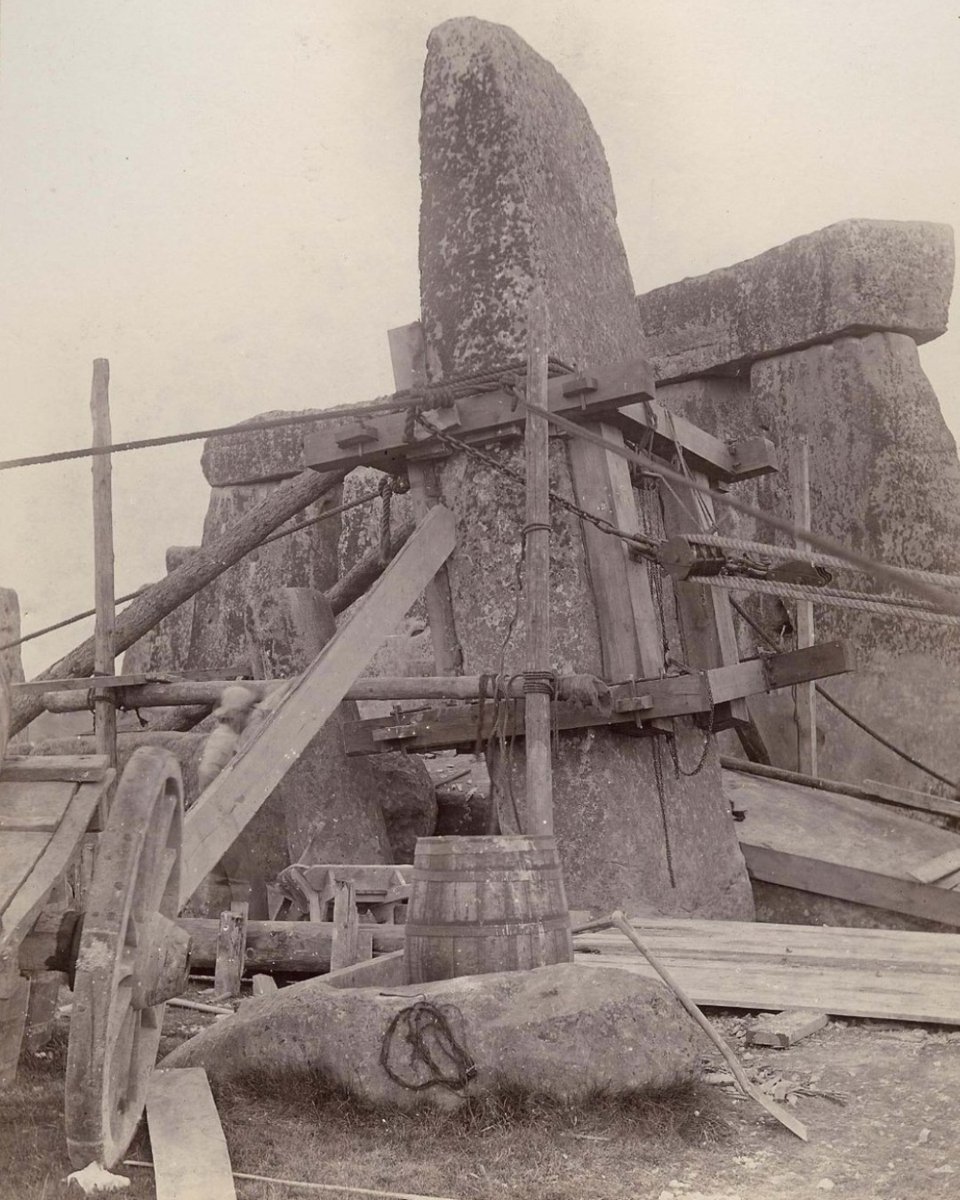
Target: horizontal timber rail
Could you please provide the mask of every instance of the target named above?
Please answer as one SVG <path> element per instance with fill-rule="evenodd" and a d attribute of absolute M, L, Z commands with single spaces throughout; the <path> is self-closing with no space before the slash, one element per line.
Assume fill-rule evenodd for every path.
<path fill-rule="evenodd" d="M 610 685 L 610 707 L 602 708 L 560 701 L 552 705 L 552 723 L 557 731 L 610 725 L 622 733 L 644 735 L 655 732 L 654 720 L 685 715 L 708 717 L 714 731 L 734 725 L 728 709 L 729 701 L 852 670 L 855 663 L 846 643 L 822 643 L 806 649 L 687 674 Z M 401 748 L 414 752 L 460 747 L 471 750 L 479 736 L 490 736 L 496 719 L 495 705 L 470 703 L 454 707 L 432 707 L 388 717 L 343 723 L 344 746 L 348 755 L 379 753 Z M 524 736 L 523 706 L 510 704 L 505 715 L 506 736 Z"/>
<path fill-rule="evenodd" d="M 261 698 L 291 681 L 286 679 L 256 680 L 229 678 L 200 680 L 142 681 L 132 675 L 126 682 L 106 683 L 118 690 L 117 702 L 119 707 L 131 709 L 185 705 L 216 705 L 224 687 L 239 683 Z M 389 677 L 383 676 L 358 679 L 347 689 L 345 700 L 475 700 L 492 698 L 495 675 L 471 675 L 466 676 Z M 43 702 L 49 712 L 85 711 L 89 706 L 86 690 L 105 685 L 100 679 L 58 681 L 66 686 L 43 693 Z M 824 643 L 812 648 L 800 661 L 805 680 L 813 662 L 828 675 L 852 669 L 852 663 L 839 643 Z M 753 661 L 762 662 L 771 687 L 789 686 L 781 680 L 795 656 L 794 651 Z M 525 695 L 522 675 L 515 675 L 502 681 L 503 696 L 520 699 Z M 634 685 L 620 684 L 612 688 L 614 694 L 623 689 Z M 556 680 L 561 689 L 565 677 L 575 681 L 579 676 L 560 677 Z M 634 686 L 644 691 L 647 686 L 641 681 Z M 38 684 L 26 685 L 37 691 Z"/>

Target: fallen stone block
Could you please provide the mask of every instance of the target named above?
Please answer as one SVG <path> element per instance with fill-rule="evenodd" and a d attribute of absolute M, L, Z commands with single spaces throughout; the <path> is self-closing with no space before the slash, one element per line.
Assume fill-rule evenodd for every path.
<path fill-rule="evenodd" d="M 762 1014 L 747 1030 L 746 1040 L 748 1045 L 768 1046 L 780 1049 L 788 1048 L 827 1025 L 828 1017 L 827 1013 L 801 1010 L 787 1012 Z"/>
<path fill-rule="evenodd" d="M 423 1105 L 451 1107 L 462 1103 L 462 1097 L 520 1090 L 548 1095 L 567 1102 L 584 1101 L 599 1089 L 612 1095 L 661 1088 L 695 1076 L 698 1057 L 707 1045 L 702 1035 L 663 984 L 614 968 L 559 964 L 526 971 L 467 977 L 391 989 L 386 995 L 377 988 L 335 989 L 316 979 L 289 987 L 208 1028 L 173 1052 L 164 1062 L 165 1067 L 204 1066 L 213 1080 L 221 1083 L 257 1071 L 300 1073 L 314 1071 L 363 1100 L 408 1109 Z M 411 1014 L 399 1015 L 423 1000 L 444 1016 L 453 1045 L 472 1059 L 476 1071 L 459 1093 L 441 1085 L 413 1090 L 435 1076 L 421 1059 L 414 1058 L 405 1036 Z M 424 1032 L 426 1045 L 445 1077 L 456 1077 L 453 1059 L 442 1051 L 434 1033 Z M 404 1082 L 395 1082 L 381 1063 L 382 1052 L 390 1070 Z"/>
<path fill-rule="evenodd" d="M 437 822 L 437 803 L 434 787 L 428 771 L 419 757 L 396 752 L 388 754 L 368 756 L 364 764 L 373 776 L 372 794 L 378 797 L 394 862 L 413 862 L 417 838 L 433 836 Z"/>
<path fill-rule="evenodd" d="M 736 265 L 660 287 L 637 297 L 637 306 L 658 383 L 683 380 L 700 374 L 732 373 L 758 359 L 839 338 L 879 331 L 903 333 L 922 344 L 945 333 L 954 272 L 953 231 L 947 224 L 849 219 L 796 239 Z"/>

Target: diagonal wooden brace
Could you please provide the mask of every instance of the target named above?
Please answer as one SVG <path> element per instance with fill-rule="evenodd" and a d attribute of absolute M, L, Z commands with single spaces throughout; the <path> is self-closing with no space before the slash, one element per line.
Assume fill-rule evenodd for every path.
<path fill-rule="evenodd" d="M 260 808 L 332 713 L 398 622 L 455 547 L 455 521 L 449 509 L 435 505 L 360 605 L 349 623 L 341 627 L 308 669 L 287 688 L 278 689 L 262 704 L 270 713 L 254 739 L 203 792 L 185 819 L 180 901 L 182 906 Z"/>

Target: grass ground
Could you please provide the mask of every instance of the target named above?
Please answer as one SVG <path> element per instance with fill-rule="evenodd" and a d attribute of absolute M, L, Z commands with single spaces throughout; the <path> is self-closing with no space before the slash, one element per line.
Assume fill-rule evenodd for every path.
<path fill-rule="evenodd" d="M 847 1102 L 800 1094 L 795 1111 L 809 1125 L 810 1142 L 799 1142 L 752 1105 L 706 1083 L 619 1102 L 603 1096 L 575 1109 L 522 1094 L 471 1105 L 457 1113 L 407 1115 L 360 1106 L 315 1077 L 256 1078 L 217 1092 L 217 1101 L 235 1170 L 286 1178 L 473 1200 L 516 1196 L 529 1200 L 729 1200 L 815 1200 L 829 1193 L 858 1200 L 947 1200 L 960 1194 L 960 1157 L 953 1146 L 960 1091 L 960 1034 L 901 1025 L 837 1021 L 789 1051 L 748 1051 L 747 1068 L 817 1093 L 838 1093 Z M 0 1099 L 0 1199 L 45 1200 L 72 1194 L 62 1181 L 70 1168 L 63 1144 L 62 1117 L 65 1026 L 41 1055 L 25 1056 L 16 1088 Z M 171 1011 L 164 1049 L 169 1049 L 207 1018 Z M 274 1185 L 237 1183 L 243 1200 L 285 1200 L 300 1193 Z M 151 1200 L 155 1195 L 149 1171 L 124 1170 L 131 1177 L 130 1200 Z M 742 1042 L 743 1021 L 730 1014 L 713 1016 L 731 1043 Z M 149 1139 L 144 1131 L 131 1149 L 131 1157 L 150 1158 Z"/>

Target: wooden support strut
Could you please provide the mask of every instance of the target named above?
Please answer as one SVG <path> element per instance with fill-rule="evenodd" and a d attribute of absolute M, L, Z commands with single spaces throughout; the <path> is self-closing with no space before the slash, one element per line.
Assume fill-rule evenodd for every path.
<path fill-rule="evenodd" d="M 346 692 L 439 567 L 449 556 L 455 544 L 455 523 L 452 514 L 443 506 L 434 506 L 361 604 L 350 621 L 338 631 L 303 675 L 268 698 L 269 715 L 248 747 L 234 758 L 200 796 L 186 817 L 181 875 L 181 904 L 185 903 L 268 797 L 342 700 Z"/>
<path fill-rule="evenodd" d="M 94 675 L 112 676 L 115 668 L 115 605 L 111 454 L 100 454 L 92 458 L 95 590 Z M 109 402 L 109 362 L 101 358 L 94 361 L 91 394 L 91 410 L 94 447 L 109 446 L 112 442 Z M 106 756 L 111 766 L 117 766 L 117 734 L 115 697 L 110 691 L 94 692 L 95 734 L 98 753 Z M 107 816 L 105 811 L 100 814 L 102 822 Z"/>
<path fill-rule="evenodd" d="M 533 836 L 550 836 L 553 831 L 551 736 L 551 686 L 548 681 L 551 661 L 549 612 L 550 567 L 549 432 L 548 421 L 528 412 L 525 436 L 526 475 L 525 576 L 526 653 L 529 685 L 525 697 L 526 754 L 525 759 L 526 783 L 525 832 Z M 528 334 L 526 391 L 528 403 L 542 406 L 546 403 L 548 368 L 548 316 L 543 287 L 537 286 L 531 294 L 527 312 Z M 540 677 L 546 690 L 534 690 L 533 685 Z"/>

